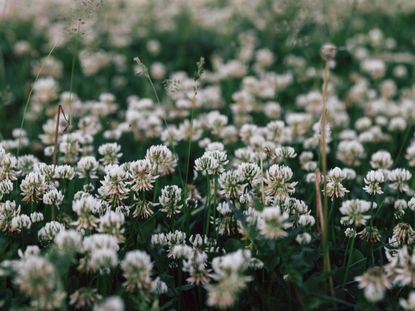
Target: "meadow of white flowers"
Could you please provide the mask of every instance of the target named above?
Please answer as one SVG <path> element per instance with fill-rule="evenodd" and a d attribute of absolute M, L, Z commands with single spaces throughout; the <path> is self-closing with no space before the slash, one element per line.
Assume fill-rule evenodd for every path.
<path fill-rule="evenodd" d="M 151 310 L 415 310 L 415 34 L 415 3 L 409 1 L 370 3 L 366 1 L 325 1 L 209 0 L 38 0 L 0 0 L 0 310 L 91 310 L 100 311 Z"/>

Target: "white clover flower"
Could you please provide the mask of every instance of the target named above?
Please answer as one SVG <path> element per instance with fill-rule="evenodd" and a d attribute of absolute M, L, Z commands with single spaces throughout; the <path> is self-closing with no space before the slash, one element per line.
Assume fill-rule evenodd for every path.
<path fill-rule="evenodd" d="M 380 186 L 378 185 L 384 182 L 384 176 L 382 172 L 378 171 L 372 171 L 374 170 L 370 171 L 369 171 L 364 179 L 364 181 L 366 185 L 363 189 L 368 193 L 371 195 L 380 194 L 384 193 L 383 192 Z"/>
<path fill-rule="evenodd" d="M 141 290 L 139 291 L 149 292 L 152 287 L 152 283 L 151 276 L 153 265 L 151 261 L 150 256 L 145 252 L 138 250 L 127 252 L 125 257 L 120 265 L 123 271 L 123 275 L 126 280 L 123 285 L 127 288 L 128 291 Z"/>
<path fill-rule="evenodd" d="M 276 102 L 271 101 L 266 103 L 265 102 L 264 111 L 265 115 L 269 118 L 267 119 L 277 119 L 280 117 L 282 109 L 280 104 Z"/>
<path fill-rule="evenodd" d="M 96 176 L 99 165 L 98 161 L 92 156 L 85 156 L 80 159 L 77 164 L 77 172 L 79 177 L 81 178 L 85 178 L 94 179 L 98 178 L 97 175 Z"/>
<path fill-rule="evenodd" d="M 408 205 L 408 207 L 411 211 L 415 211 L 415 196 L 413 196 L 409 201 L 407 205 Z"/>
<path fill-rule="evenodd" d="M 60 251 L 64 253 L 67 252 L 77 251 L 81 250 L 82 244 L 82 235 L 76 231 L 72 230 L 62 230 L 54 237 L 54 242 L 56 246 L 59 250 Z"/>
<path fill-rule="evenodd" d="M 294 148 L 293 147 L 285 146 L 280 146 L 276 148 L 274 152 L 275 154 L 275 156 L 278 162 L 280 162 L 286 159 L 292 159 L 296 157 L 297 155 Z"/>
<path fill-rule="evenodd" d="M 234 304 L 240 292 L 245 288 L 247 283 L 252 280 L 251 278 L 243 275 L 243 274 L 249 266 L 251 255 L 250 251 L 246 250 L 239 250 L 235 252 L 225 255 L 221 257 L 217 257 L 212 260 L 212 267 L 213 271 L 212 278 L 219 282 L 215 284 L 206 286 L 208 293 L 208 299 L 207 304 L 210 306 L 214 306 L 221 309 L 228 308 Z"/>
<path fill-rule="evenodd" d="M 409 294 L 407 299 L 401 298 L 399 299 L 399 303 L 400 305 L 404 310 L 413 311 L 415 310 L 415 291 L 411 291 Z"/>
<path fill-rule="evenodd" d="M 32 223 L 40 222 L 44 220 L 44 216 L 43 213 L 38 212 L 34 212 L 30 214 L 30 218 Z"/>
<path fill-rule="evenodd" d="M 383 299 L 386 289 L 389 289 L 391 286 L 391 284 L 386 276 L 383 267 L 376 266 L 371 268 L 366 272 L 362 275 L 355 278 L 358 283 L 358 287 L 364 290 L 364 292 L 366 299 L 372 302 L 377 302 Z"/>
<path fill-rule="evenodd" d="M 209 281 L 209 277 L 207 268 L 206 268 L 208 256 L 205 252 L 195 251 L 183 261 L 183 271 L 189 273 L 190 277 L 186 279 L 188 283 L 193 284 L 200 285 L 198 284 L 206 285 Z"/>
<path fill-rule="evenodd" d="M 301 245 L 306 245 L 310 243 L 312 239 L 311 235 L 309 233 L 305 232 L 306 233 L 298 234 L 296 237 L 296 242 Z"/>
<path fill-rule="evenodd" d="M 189 237 L 189 241 L 191 245 L 195 248 L 199 249 L 201 248 L 209 243 L 209 239 L 208 236 L 199 234 L 195 234 L 197 235 L 192 235 Z"/>
<path fill-rule="evenodd" d="M 6 180 L 15 181 L 17 178 L 17 159 L 9 153 L 5 153 L 7 152 L 0 146 L 1 150 L 0 155 L 0 180 Z"/>
<path fill-rule="evenodd" d="M 297 182 L 290 182 L 293 175 L 293 173 L 290 167 L 282 165 L 278 165 L 274 164 L 267 170 L 265 180 L 266 185 L 265 190 L 268 195 L 277 197 L 278 198 L 284 198 L 295 192 L 295 187 L 297 184 Z"/>
<path fill-rule="evenodd" d="M 345 236 L 349 238 L 353 238 L 356 237 L 357 233 L 355 229 L 351 228 L 346 228 L 345 233 L 344 231 Z"/>
<path fill-rule="evenodd" d="M 56 286 L 56 272 L 54 266 L 46 259 L 37 255 L 33 255 L 23 258 L 18 263 L 16 268 L 17 275 L 14 281 L 19 287 L 21 291 L 35 299 L 39 297 L 47 296 L 55 290 Z"/>
<path fill-rule="evenodd" d="M 343 202 L 339 210 L 342 215 L 341 219 L 341 223 L 347 226 L 351 226 L 351 225 L 355 227 L 365 225 L 370 216 L 364 214 L 369 211 L 371 207 L 371 203 L 363 200 L 356 199 L 352 200 L 348 200 Z"/>
<path fill-rule="evenodd" d="M 157 176 L 158 175 L 162 176 L 164 175 L 171 174 L 174 170 L 177 164 L 177 160 L 173 154 L 166 146 L 160 145 L 153 145 L 147 150 L 146 155 L 146 159 L 149 160 L 152 166 L 153 174 Z"/>
<path fill-rule="evenodd" d="M 70 305 L 78 309 L 86 308 L 90 308 L 97 301 L 102 299 L 102 296 L 98 294 L 98 290 L 95 288 L 81 287 L 71 294 L 69 298 L 69 305 Z"/>
<path fill-rule="evenodd" d="M 90 252 L 96 249 L 107 248 L 117 251 L 119 250 L 118 242 L 116 238 L 114 236 L 107 234 L 93 234 L 93 235 L 85 237 L 83 241 L 83 247 L 84 251 L 89 252 Z"/>
<path fill-rule="evenodd" d="M 186 239 L 186 233 L 178 230 L 173 231 L 175 232 L 171 232 L 167 233 L 166 237 L 167 241 L 167 245 L 172 246 L 178 244 L 183 244 Z"/>
<path fill-rule="evenodd" d="M 74 168 L 68 165 L 59 165 L 55 167 L 54 177 L 58 179 L 71 180 L 75 177 L 75 172 Z"/>
<path fill-rule="evenodd" d="M 348 168 L 343 168 L 342 170 L 345 174 L 345 179 L 348 180 L 355 180 L 357 176 L 356 171 L 352 169 Z"/>
<path fill-rule="evenodd" d="M 60 191 L 56 189 L 51 189 L 53 190 L 50 190 L 43 195 L 43 202 L 44 204 L 53 206 L 58 207 L 62 204 L 64 197 L 61 191 Z"/>
<path fill-rule="evenodd" d="M 21 193 L 22 191 L 23 201 L 31 203 L 35 203 L 42 199 L 43 194 L 45 190 L 45 180 L 44 176 L 39 173 L 35 172 L 30 172 L 22 181 L 20 185 Z"/>
<path fill-rule="evenodd" d="M 0 180 L 0 201 L 5 196 L 13 191 L 13 182 L 7 179 L 5 180 Z"/>
<path fill-rule="evenodd" d="M 205 121 L 207 128 L 211 130 L 214 135 L 219 135 L 223 127 L 225 127 L 228 123 L 228 117 L 219 113 L 218 111 L 210 111 L 206 116 Z"/>
<path fill-rule="evenodd" d="M 365 155 L 365 151 L 363 146 L 360 142 L 356 141 L 341 141 L 338 146 L 336 156 L 338 160 L 348 165 L 352 166 L 356 166 L 360 165 L 361 161 L 361 160 Z"/>
<path fill-rule="evenodd" d="M 151 236 L 151 245 L 155 246 L 159 245 L 161 246 L 165 246 L 169 243 L 168 242 L 166 235 L 163 233 L 156 233 Z"/>
<path fill-rule="evenodd" d="M 245 185 L 241 182 L 241 177 L 236 170 L 230 170 L 222 173 L 219 177 L 220 193 L 226 197 L 232 199 L 239 199 Z"/>
<path fill-rule="evenodd" d="M 31 155 L 23 155 L 19 157 L 17 161 L 17 167 L 20 171 L 20 175 L 28 175 L 36 166 L 39 162 L 39 161 L 35 156 Z"/>
<path fill-rule="evenodd" d="M 176 146 L 183 138 L 181 131 L 175 126 L 169 125 L 168 124 L 167 128 L 162 131 L 161 136 L 161 141 L 166 145 L 172 147 Z"/>
<path fill-rule="evenodd" d="M 15 231 L 19 232 L 23 229 L 30 229 L 32 223 L 30 217 L 24 214 L 23 214 L 15 216 L 11 219 L 11 223 L 10 228 L 11 226 L 11 231 Z"/>
<path fill-rule="evenodd" d="M 213 151 L 225 151 L 225 148 L 223 143 L 219 142 L 210 142 L 206 147 L 206 152 Z"/>
<path fill-rule="evenodd" d="M 178 245 L 174 245 L 169 251 L 169 252 L 168 256 L 174 259 L 187 259 L 191 257 L 193 253 L 193 250 L 191 246 L 180 244 L 176 244 Z"/>
<path fill-rule="evenodd" d="M 304 201 L 296 199 L 297 198 L 285 198 L 282 202 L 282 206 L 284 207 L 284 211 L 285 211 L 291 215 L 308 215 L 309 211 L 308 207 Z"/>
<path fill-rule="evenodd" d="M 391 119 L 389 123 L 388 130 L 393 131 L 403 131 L 406 129 L 407 125 L 407 124 L 406 120 L 402 117 L 400 117 L 398 116 Z"/>
<path fill-rule="evenodd" d="M 407 148 L 405 157 L 408 161 L 408 165 L 412 167 L 414 167 L 415 165 L 415 143 L 413 143 Z"/>
<path fill-rule="evenodd" d="M 89 256 L 88 263 L 89 268 L 93 271 L 98 271 L 103 274 L 108 274 L 112 268 L 116 267 L 118 263 L 118 259 L 117 254 L 113 249 L 107 248 L 102 248 L 98 249 L 93 249 Z"/>
<path fill-rule="evenodd" d="M 39 256 L 40 254 L 40 248 L 36 245 L 28 245 L 23 253 L 21 249 L 18 250 L 18 252 L 19 258 L 24 259 L 26 259 L 32 256 Z"/>
<path fill-rule="evenodd" d="M 171 186 L 166 186 L 161 190 L 161 194 L 159 198 L 159 201 L 162 207 L 162 211 L 167 214 L 167 218 L 172 218 L 174 214 L 179 214 L 182 207 L 182 204 L 180 204 L 181 200 L 181 196 L 182 190 L 181 188 L 175 185 L 169 185 Z"/>
<path fill-rule="evenodd" d="M 403 217 L 405 213 L 406 208 L 407 210 L 408 205 L 406 201 L 402 199 L 401 199 L 394 201 L 394 215 L 396 219 L 399 219 Z"/>
<path fill-rule="evenodd" d="M 118 263 L 117 252 L 119 249 L 117 238 L 113 236 L 106 234 L 95 234 L 84 238 L 82 245 L 86 256 L 81 264 L 81 268 L 87 271 L 99 272 L 104 274 L 108 274 Z"/>
<path fill-rule="evenodd" d="M 223 215 L 230 214 L 232 213 L 232 210 L 228 202 L 224 201 L 226 202 L 222 202 L 218 204 L 217 210 L 219 213 Z"/>
<path fill-rule="evenodd" d="M 261 170 L 259 166 L 255 163 L 242 163 L 238 166 L 237 171 L 238 175 L 240 176 L 243 181 L 244 182 L 249 183 L 249 184 L 254 186 L 260 183 L 261 174 Z"/>
<path fill-rule="evenodd" d="M 315 225 L 315 219 L 312 215 L 304 214 L 302 216 L 301 214 L 298 220 L 298 224 L 304 227 L 309 226 L 311 227 Z"/>
<path fill-rule="evenodd" d="M 41 228 L 38 232 L 38 236 L 39 240 L 44 241 L 50 241 L 54 239 L 57 234 L 61 231 L 65 230 L 65 229 L 64 225 L 56 221 L 53 221 L 46 223 L 44 227 Z"/>
<path fill-rule="evenodd" d="M 99 218 L 98 223 L 99 221 L 99 227 L 98 225 L 97 231 L 101 233 L 107 233 L 117 238 L 118 242 L 121 243 L 125 241 L 124 233 L 124 229 L 123 226 L 125 222 L 125 219 L 124 214 L 115 212 L 113 211 L 107 211 L 104 215 Z"/>
<path fill-rule="evenodd" d="M 355 129 L 359 131 L 364 131 L 368 129 L 372 126 L 372 120 L 368 117 L 362 117 L 358 119 L 357 119 L 355 123 Z"/>
<path fill-rule="evenodd" d="M 116 296 L 110 296 L 105 299 L 98 304 L 94 305 L 93 311 L 124 311 L 125 306 L 123 301 L 120 297 Z"/>
<path fill-rule="evenodd" d="M 48 165 L 44 163 L 38 163 L 34 165 L 33 171 L 37 172 L 44 176 L 46 184 L 46 189 L 49 189 L 56 188 L 55 179 L 55 166 L 51 165 Z"/>
<path fill-rule="evenodd" d="M 365 58 L 360 65 L 362 70 L 368 73 L 372 78 L 376 80 L 380 79 L 384 76 L 386 68 L 385 62 L 379 59 L 371 58 Z"/>
<path fill-rule="evenodd" d="M 61 154 L 60 158 L 62 162 L 69 163 L 75 163 L 81 150 L 80 143 L 80 142 L 84 141 L 82 135 L 77 132 L 73 132 L 75 133 L 65 134 L 63 135 L 61 141 L 59 145 L 59 150 Z"/>
<path fill-rule="evenodd" d="M 96 217 L 93 215 L 101 209 L 101 202 L 97 199 L 90 195 L 85 195 L 80 198 L 73 201 L 72 206 L 72 210 L 77 214 L 78 218 L 74 223 L 79 229 L 83 228 L 84 229 L 89 229 L 95 226 L 97 221 Z"/>
<path fill-rule="evenodd" d="M 212 157 L 210 156 L 204 155 L 201 157 L 196 159 L 194 167 L 195 171 L 199 172 L 200 171 L 204 175 L 212 175 L 219 171 L 220 165 L 219 166 L 219 161 Z"/>
<path fill-rule="evenodd" d="M 267 130 L 266 135 L 268 140 L 278 142 L 282 142 L 284 137 L 284 133 L 285 125 L 283 121 L 272 121 L 267 124 L 266 129 Z"/>
<path fill-rule="evenodd" d="M 106 174 L 103 181 L 100 181 L 102 185 L 98 190 L 98 193 L 104 198 L 114 205 L 120 205 L 122 201 L 128 196 L 129 189 L 127 187 L 127 172 L 121 166 L 117 165 L 110 165 L 105 167 Z"/>
<path fill-rule="evenodd" d="M 132 180 L 131 190 L 138 192 L 141 191 L 148 191 L 153 188 L 153 184 L 157 177 L 158 176 L 153 176 L 152 172 L 152 168 L 151 164 L 149 160 L 139 160 L 130 163 L 129 169 Z"/>
<path fill-rule="evenodd" d="M 153 294 L 158 295 L 166 294 L 168 292 L 168 288 L 167 284 L 160 279 L 160 277 L 156 277 L 153 281 L 152 283 L 151 290 Z"/>
<path fill-rule="evenodd" d="M 259 160 L 259 154 L 254 151 L 250 148 L 249 147 L 247 148 L 239 148 L 235 150 L 235 157 L 242 162 L 254 162 L 257 160 Z"/>
<path fill-rule="evenodd" d="M 107 143 L 102 145 L 98 148 L 98 153 L 103 157 L 99 160 L 105 165 L 111 165 L 118 164 L 119 159 L 122 155 L 122 153 L 120 153 L 121 149 L 121 146 L 116 143 Z"/>
<path fill-rule="evenodd" d="M 415 236 L 415 231 L 410 224 L 404 223 L 398 223 L 393 229 L 393 234 L 391 240 L 396 241 L 398 245 L 406 244 L 409 245 L 413 244 Z"/>
<path fill-rule="evenodd" d="M 218 175 L 224 171 L 224 166 L 229 162 L 225 151 L 217 150 L 214 150 L 210 151 L 206 151 L 204 154 L 204 156 L 211 158 L 213 158 L 215 161 L 216 159 L 217 167 L 212 170 L 212 174 L 217 175 Z"/>
<path fill-rule="evenodd" d="M 181 133 L 181 135 L 185 141 L 190 141 L 188 140 L 195 141 L 201 139 L 203 132 L 202 122 L 200 120 L 194 119 L 191 122 L 189 119 L 185 119 L 179 126 L 179 129 Z"/>
<path fill-rule="evenodd" d="M 326 186 L 327 192 L 328 197 L 332 198 L 336 198 L 343 197 L 346 193 L 350 192 L 341 183 L 346 177 L 346 173 L 338 167 L 334 167 L 336 168 L 330 170 L 328 173 L 327 178 L 327 182 Z"/>
<path fill-rule="evenodd" d="M 250 139 L 248 143 L 248 146 L 252 148 L 254 150 L 258 152 L 260 152 L 263 150 L 267 143 L 263 135 L 255 134 Z"/>
<path fill-rule="evenodd" d="M 412 175 L 408 170 L 400 168 L 396 168 L 398 169 L 391 170 L 388 174 L 387 178 L 390 182 L 389 187 L 394 190 L 398 190 L 400 192 L 408 192 L 411 190 L 410 189 L 406 182 L 410 180 L 412 176 Z"/>
<path fill-rule="evenodd" d="M 301 167 L 305 170 L 311 172 L 315 172 L 318 167 L 318 166 L 317 162 L 313 161 L 309 161 L 311 162 L 307 162 Z"/>
<path fill-rule="evenodd" d="M 33 85 L 33 89 L 34 93 L 33 95 L 33 99 L 39 102 L 46 103 L 55 99 L 58 97 L 58 86 L 55 80 L 51 77 L 46 77 L 48 78 L 41 78 L 35 81 Z"/>
<path fill-rule="evenodd" d="M 284 237 L 288 235 L 288 234 L 285 230 L 291 227 L 292 225 L 288 220 L 289 216 L 286 212 L 281 212 L 280 206 L 274 207 L 268 207 L 263 210 L 259 215 L 258 221 L 257 225 L 258 229 L 262 235 L 269 239 L 276 239 Z"/>

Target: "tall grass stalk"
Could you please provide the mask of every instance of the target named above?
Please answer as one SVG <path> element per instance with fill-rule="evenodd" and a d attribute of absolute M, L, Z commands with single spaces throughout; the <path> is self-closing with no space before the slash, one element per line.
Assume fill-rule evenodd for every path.
<path fill-rule="evenodd" d="M 262 153 L 261 153 L 260 157 L 260 161 L 261 179 L 261 202 L 264 206 L 265 204 L 265 194 L 264 177 L 264 171 L 263 160 Z"/>
<path fill-rule="evenodd" d="M 155 97 L 157 104 L 161 107 L 162 105 L 152 79 L 145 64 L 141 62 L 141 60 L 137 57 L 135 57 L 134 60 L 138 66 L 139 69 L 136 72 L 137 75 L 141 75 L 145 77 L 145 78 L 148 82 L 149 83 Z M 183 178 L 180 165 L 177 166 L 177 167 L 179 175 L 181 180 L 182 188 L 185 189 L 186 184 L 184 179 Z M 166 119 L 162 116 L 160 117 L 162 118 L 165 128 L 169 127 L 168 126 Z M 176 150 L 174 145 L 171 146 L 174 154 L 177 154 Z"/>
<path fill-rule="evenodd" d="M 73 88 L 74 78 L 75 68 L 76 58 L 78 54 L 79 46 L 79 36 L 80 32 L 81 20 L 79 19 L 78 21 L 77 28 L 74 45 L 74 48 L 72 52 L 72 62 L 71 67 L 70 86 L 70 110 L 72 110 L 73 100 Z M 70 124 L 72 120 L 72 111 L 69 111 L 70 119 Z"/>
<path fill-rule="evenodd" d="M 215 238 L 217 238 L 218 232 L 217 234 L 216 223 L 217 214 L 218 196 L 218 177 L 216 174 L 214 177 L 214 200 L 213 213 L 213 217 L 215 229 Z"/>
<path fill-rule="evenodd" d="M 346 264 L 345 272 L 344 274 L 343 283 L 342 287 L 344 288 L 345 284 L 346 284 L 350 268 L 351 264 L 352 258 L 355 242 L 356 236 L 356 232 L 351 239 L 350 247 L 348 250 L 348 256 Z"/>
<path fill-rule="evenodd" d="M 211 211 L 211 182 L 210 177 L 211 176 L 207 175 L 207 187 L 206 206 L 206 215 L 204 232 L 207 237 L 209 234 L 210 217 Z"/>
<path fill-rule="evenodd" d="M 34 81 L 32 85 L 26 100 L 23 112 L 22 120 L 20 126 L 20 131 L 23 129 L 25 121 L 26 115 L 30 101 L 34 89 L 34 85 L 37 81 L 43 69 L 43 63 L 42 63 L 37 73 Z M 21 143 L 21 137 L 19 134 L 18 145 L 16 155 L 18 157 L 20 153 Z M 49 52 L 47 56 L 47 57 L 51 56 L 56 46 L 56 43 L 55 43 Z"/>
<path fill-rule="evenodd" d="M 203 67 L 205 63 L 205 61 L 203 57 L 201 57 L 199 61 L 197 63 L 197 69 L 194 76 L 194 80 L 195 84 L 193 88 L 194 93 L 192 98 L 191 99 L 191 106 L 190 127 L 190 135 L 189 139 L 187 156 L 186 163 L 186 187 L 185 189 L 187 193 L 187 190 L 188 180 L 190 165 L 190 159 L 192 142 L 193 130 L 193 126 L 194 112 L 196 104 L 196 100 L 199 88 L 199 82 L 201 77 L 203 73 Z"/>
<path fill-rule="evenodd" d="M 331 275 L 331 268 L 329 248 L 328 234 L 329 228 L 328 229 L 329 218 L 327 188 L 327 141 L 328 109 L 328 85 L 330 77 L 330 73 L 329 62 L 326 60 L 323 73 L 323 85 L 322 90 L 323 106 L 321 118 L 320 130 L 321 134 L 320 147 L 320 153 L 321 169 L 323 181 L 323 214 L 322 221 L 323 219 L 322 238 L 323 264 L 323 268 L 324 272 L 328 277 L 330 292 L 333 297 L 335 296 L 334 286 L 333 279 Z"/>

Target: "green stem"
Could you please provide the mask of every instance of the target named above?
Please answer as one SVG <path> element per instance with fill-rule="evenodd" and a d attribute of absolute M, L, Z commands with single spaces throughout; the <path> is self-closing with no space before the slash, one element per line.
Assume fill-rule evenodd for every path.
<path fill-rule="evenodd" d="M 374 218 L 374 210 L 373 205 L 374 207 L 374 202 L 375 196 L 373 195 L 372 194 L 371 198 L 370 213 L 371 211 L 370 226 L 371 227 L 373 226 Z M 373 244 L 371 243 L 370 251 L 371 255 L 372 263 L 374 266 L 374 259 Z"/>
<path fill-rule="evenodd" d="M 188 145 L 187 155 L 186 164 L 186 188 L 187 190 L 189 172 L 190 164 L 190 159 L 192 142 L 193 130 L 193 124 L 194 112 L 194 108 L 192 104 L 191 110 L 190 127 L 190 135 Z"/>
<path fill-rule="evenodd" d="M 334 198 L 332 198 L 331 204 L 328 217 L 328 223 L 333 224 L 330 226 L 331 236 L 331 240 L 334 241 L 335 241 L 335 237 L 334 222 L 335 215 L 334 208 Z"/>
<path fill-rule="evenodd" d="M 209 234 L 210 212 L 211 214 L 210 207 L 210 191 L 211 193 L 210 186 L 210 178 L 207 174 L 207 189 L 206 206 L 206 210 L 205 229 L 205 235 L 208 236 Z"/>
<path fill-rule="evenodd" d="M 28 96 L 25 103 L 22 120 L 20 126 L 20 130 L 22 130 L 24 126 L 25 119 L 28 108 L 32 94 L 34 89 L 34 85 L 37 80 L 38 80 L 41 73 L 43 69 L 43 62 L 39 70 L 36 75 L 36 77 L 29 92 Z M 21 137 L 19 134 L 18 145 L 16 155 L 18 157 L 20 153 L 21 143 Z M 50 51 L 49 52 L 47 56 L 48 57 L 52 54 L 56 46 L 56 44 L 54 44 L 54 45 Z"/>
<path fill-rule="evenodd" d="M 69 124 L 71 124 L 72 120 L 72 97 L 73 85 L 75 68 L 76 58 L 78 54 L 79 44 L 79 39 L 80 27 L 81 23 L 82 22 L 78 21 L 77 29 L 77 33 L 75 37 L 75 44 L 72 55 L 71 73 L 70 80 L 70 108 L 69 115 L 70 121 L 69 119 Z"/>
<path fill-rule="evenodd" d="M 355 234 L 352 238 L 350 247 L 348 255 L 348 258 L 346 266 L 345 275 L 344 273 L 343 287 L 343 289 L 347 280 L 348 275 L 352 258 L 353 251 L 356 237 L 356 235 Z"/>
<path fill-rule="evenodd" d="M 153 198 L 152 202 L 155 203 L 156 201 L 158 189 L 159 182 L 159 178 L 158 176 L 155 182 L 154 190 L 153 194 Z M 158 175 L 158 165 L 156 165 L 155 177 L 156 176 Z"/>
<path fill-rule="evenodd" d="M 214 198 L 213 215 L 215 227 L 215 237 L 217 238 L 216 222 L 217 214 L 218 196 L 218 177 L 219 176 L 215 175 L 214 180 Z"/>
<path fill-rule="evenodd" d="M 348 252 L 350 245 L 351 240 L 349 237 L 347 240 L 347 243 L 344 256 L 343 263 L 343 267 L 347 266 L 346 265 L 346 262 L 348 254 Z"/>
<path fill-rule="evenodd" d="M 51 209 L 51 220 L 54 221 L 56 220 L 56 209 L 54 205 L 55 204 L 52 204 Z"/>
<path fill-rule="evenodd" d="M 149 74 L 146 74 L 146 78 L 150 85 L 156 99 L 157 103 L 160 107 L 162 106 L 158 94 L 156 90 L 153 82 Z M 181 167 L 179 164 L 177 167 L 179 176 L 180 176 L 181 181 L 183 190 L 184 189 L 187 189 L 187 176 L 186 179 L 186 185 L 182 176 Z M 162 120 L 165 126 L 166 129 L 168 126 L 166 119 L 162 116 Z M 171 145 L 174 154 L 178 154 L 177 153 L 173 144 L 172 147 Z M 186 172 L 187 174 L 188 172 L 188 168 Z"/>
<path fill-rule="evenodd" d="M 323 86 L 322 90 L 323 106 L 320 126 L 321 130 L 320 155 L 322 175 L 324 180 L 323 181 L 323 187 L 324 191 L 323 196 L 323 219 L 324 219 L 322 243 L 323 253 L 323 263 L 324 271 L 328 278 L 329 287 L 331 296 L 335 297 L 335 293 L 334 288 L 333 279 L 331 275 L 331 269 L 329 248 L 328 241 L 328 224 L 329 220 L 328 216 L 328 207 L 327 184 L 327 143 L 326 130 L 328 122 L 328 84 L 330 77 L 330 72 L 329 63 L 326 61 L 323 73 Z"/>

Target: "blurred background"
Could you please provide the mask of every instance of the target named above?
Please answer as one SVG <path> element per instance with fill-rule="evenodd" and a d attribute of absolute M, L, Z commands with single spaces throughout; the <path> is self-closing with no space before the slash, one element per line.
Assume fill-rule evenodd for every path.
<path fill-rule="evenodd" d="M 10 137 L 11 130 L 20 124 L 25 104 L 35 80 L 45 76 L 54 78 L 58 92 L 71 91 L 83 100 L 97 100 L 102 93 L 114 94 L 118 105 L 125 107 L 127 96 L 139 93 L 141 97 L 153 96 L 149 85 L 136 77 L 133 58 L 138 56 L 149 69 L 158 92 L 163 93 L 165 81 L 181 70 L 192 76 L 197 62 L 203 56 L 206 61 L 206 69 L 222 74 L 220 81 L 222 95 L 226 104 L 232 102 L 232 94 L 238 89 L 242 75 L 248 75 L 255 69 L 252 65 L 260 59 L 266 62 L 268 57 L 273 57 L 268 70 L 276 72 L 282 83 L 290 81 L 278 94 L 278 101 L 283 105 L 290 105 L 297 95 L 313 88 L 320 88 L 321 82 L 318 70 L 321 66 L 319 51 L 322 43 L 331 42 L 340 47 L 334 73 L 353 81 L 353 71 L 362 66 L 362 62 L 369 57 L 404 66 L 405 77 L 396 83 L 410 86 L 413 80 L 414 48 L 415 1 L 311 0 L 286 1 L 281 0 L 55 0 L 0 0 L 0 132 L 3 137 Z M 351 84 L 345 83 L 339 87 L 339 97 L 344 98 Z"/>

